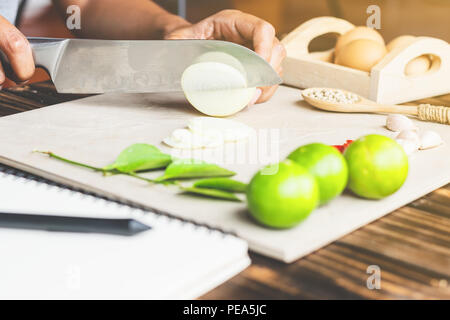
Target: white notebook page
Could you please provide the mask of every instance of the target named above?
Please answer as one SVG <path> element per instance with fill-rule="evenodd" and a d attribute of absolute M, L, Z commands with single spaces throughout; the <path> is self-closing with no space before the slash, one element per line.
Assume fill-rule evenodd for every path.
<path fill-rule="evenodd" d="M 93 299 L 99 298 L 106 299 L 165 299 L 194 298 L 208 291 L 236 274 L 248 266 L 247 245 L 244 241 L 216 230 L 170 218 L 166 216 L 130 207 L 81 193 L 0 172 L 0 212 L 14 212 L 38 214 L 66 215 L 113 218 L 131 217 L 150 225 L 153 229 L 131 237 L 97 234 L 84 234 L 8 229 L 0 229 L 0 299 L 24 298 Z"/>

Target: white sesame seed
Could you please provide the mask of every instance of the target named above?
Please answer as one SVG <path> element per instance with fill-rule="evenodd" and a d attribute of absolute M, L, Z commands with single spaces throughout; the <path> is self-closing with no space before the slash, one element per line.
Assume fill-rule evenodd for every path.
<path fill-rule="evenodd" d="M 303 94 L 308 97 L 328 102 L 337 103 L 345 103 L 350 104 L 355 103 L 359 101 L 359 97 L 355 94 L 343 91 L 338 89 L 318 88 L 311 88 L 303 91 Z"/>

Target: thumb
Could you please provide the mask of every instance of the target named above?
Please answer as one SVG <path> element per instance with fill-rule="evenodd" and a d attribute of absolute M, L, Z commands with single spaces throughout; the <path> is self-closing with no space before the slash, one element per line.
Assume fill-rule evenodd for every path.
<path fill-rule="evenodd" d="M 174 30 L 167 35 L 166 39 L 214 39 L 213 33 L 214 27 L 209 18 L 201 21 L 193 25 L 187 26 Z"/>
<path fill-rule="evenodd" d="M 192 27 L 182 27 L 184 28 L 177 29 L 173 31 L 167 35 L 165 37 L 166 40 L 187 39 L 197 39 L 199 38 L 195 36 L 195 33 Z"/>
<path fill-rule="evenodd" d="M 31 48 L 27 40 L 24 35 L 4 18 L 0 15 L 0 49 L 7 57 L 12 68 L 11 73 L 15 73 L 9 76 L 16 78 L 15 80 L 22 81 L 29 79 L 33 75 L 35 67 Z M 3 82 L 5 76 L 2 71 L 2 65 L 0 62 L 0 82 Z"/>

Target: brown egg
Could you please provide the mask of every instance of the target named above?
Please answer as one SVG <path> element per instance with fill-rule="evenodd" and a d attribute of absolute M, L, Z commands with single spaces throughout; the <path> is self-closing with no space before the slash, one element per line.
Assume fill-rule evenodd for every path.
<path fill-rule="evenodd" d="M 412 60 L 406 65 L 405 70 L 405 74 L 408 76 L 413 76 L 422 74 L 426 72 L 430 69 L 431 65 L 431 61 L 428 55 L 422 55 Z"/>
<path fill-rule="evenodd" d="M 397 37 L 392 40 L 388 43 L 386 47 L 388 52 L 389 52 L 398 47 L 400 47 L 408 44 L 414 41 L 416 37 L 411 35 L 403 35 L 398 37 Z"/>
<path fill-rule="evenodd" d="M 341 49 L 351 42 L 358 39 L 365 39 L 372 40 L 384 46 L 385 44 L 384 40 L 380 33 L 374 29 L 364 26 L 358 26 L 339 37 L 335 47 L 335 54 L 337 55 Z"/>
<path fill-rule="evenodd" d="M 384 45 L 372 40 L 364 39 L 359 39 L 351 42 L 341 49 L 337 56 L 336 55 L 335 63 L 344 66 L 368 72 L 386 55 L 387 51 Z"/>

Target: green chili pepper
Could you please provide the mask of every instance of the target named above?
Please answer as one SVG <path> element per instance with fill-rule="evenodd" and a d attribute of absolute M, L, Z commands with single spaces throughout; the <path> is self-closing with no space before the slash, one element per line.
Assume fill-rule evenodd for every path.
<path fill-rule="evenodd" d="M 235 175 L 235 172 L 230 171 L 217 165 L 208 163 L 202 161 L 191 159 L 180 159 L 172 162 L 166 169 L 164 175 L 155 179 L 155 181 L 161 181 L 179 179 L 201 178 L 212 177 L 226 177 Z"/>
<path fill-rule="evenodd" d="M 247 186 L 245 183 L 235 180 L 227 178 L 209 178 L 207 179 L 199 180 L 193 184 L 193 187 L 199 188 L 203 188 L 221 190 L 230 192 L 245 193 Z"/>
<path fill-rule="evenodd" d="M 187 193 L 201 196 L 206 197 L 219 199 L 231 201 L 236 201 L 240 202 L 241 200 L 234 194 L 226 191 L 211 189 L 202 188 L 190 187 L 182 187 L 181 190 L 185 193 Z"/>

